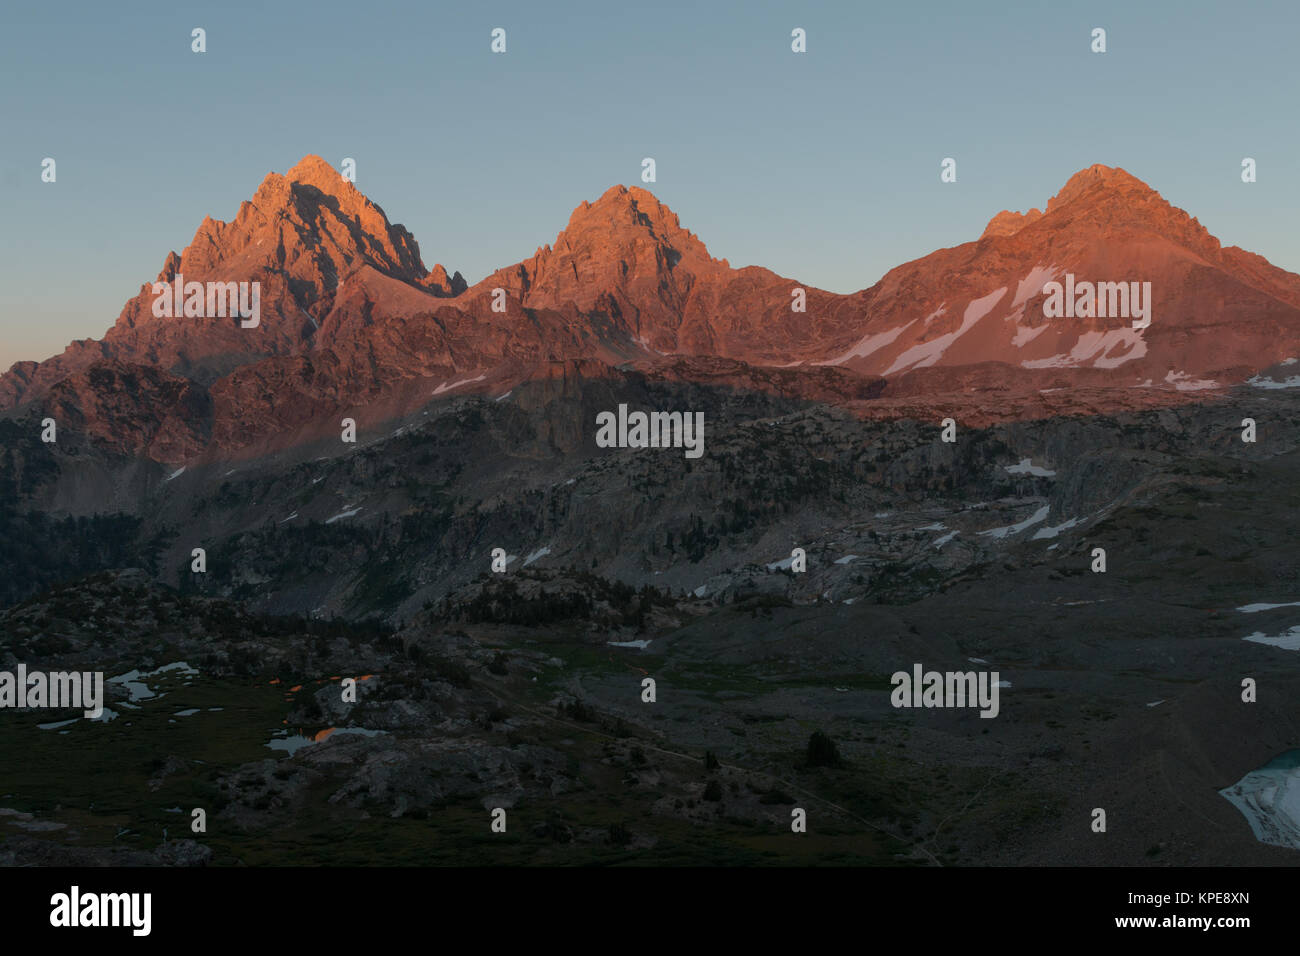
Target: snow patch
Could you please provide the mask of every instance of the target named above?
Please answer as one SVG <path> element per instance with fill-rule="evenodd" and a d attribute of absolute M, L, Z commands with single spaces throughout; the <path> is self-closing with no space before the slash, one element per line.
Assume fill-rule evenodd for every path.
<path fill-rule="evenodd" d="M 1268 389 L 1283 389 L 1300 388 L 1300 376 L 1291 376 L 1282 381 L 1280 381 L 1270 378 L 1265 378 L 1257 375 L 1248 380 L 1247 384 L 1255 388 Z"/>
<path fill-rule="evenodd" d="M 1078 367 L 1091 359 L 1093 367 L 1110 369 L 1146 355 L 1147 347 L 1141 330 L 1122 328 L 1105 331 L 1089 331 L 1081 335 L 1070 353 L 1063 353 L 1044 359 L 1022 361 L 1020 366 L 1033 369 Z M 1111 352 L 1118 353 L 1112 357 Z"/>
<path fill-rule="evenodd" d="M 1036 327 L 1018 325 L 1016 333 L 1012 340 L 1011 344 L 1015 347 L 1022 348 L 1031 342 L 1049 327 L 1046 323 Z"/>
<path fill-rule="evenodd" d="M 1177 391 L 1195 391 L 1218 388 L 1220 384 L 1212 380 L 1202 380 L 1192 379 L 1188 372 L 1170 370 L 1163 381 L 1173 385 Z"/>
<path fill-rule="evenodd" d="M 934 339 L 914 346 L 902 352 L 884 374 L 888 374 L 905 369 L 927 367 L 935 364 L 949 347 L 987 314 L 1006 292 L 1006 287 L 1001 287 L 993 292 L 969 303 L 963 317 L 961 326 L 955 331 L 938 336 Z"/>
<path fill-rule="evenodd" d="M 72 718 L 72 719 L 48 723 L 37 724 L 38 729 L 47 730 L 56 729 L 75 724 L 79 718 Z"/>
<path fill-rule="evenodd" d="M 824 365 L 839 365 L 855 358 L 864 358 L 893 343 L 901 333 L 914 324 L 916 320 L 912 320 L 904 325 L 888 331 L 867 335 L 848 351 L 835 358 L 819 364 Z"/>
<path fill-rule="evenodd" d="M 640 346 L 644 349 L 657 355 L 665 355 L 665 353 L 654 348 L 646 337 L 639 335 L 632 337 L 633 342 Z"/>
<path fill-rule="evenodd" d="M 1041 293 L 1046 282 L 1052 280 L 1059 271 L 1059 267 L 1053 266 L 1034 266 L 1024 280 L 1019 281 L 1010 309 L 1014 310 L 1028 302 L 1028 300 Z"/>
<path fill-rule="evenodd" d="M 1001 539 L 1018 533 L 1033 525 L 1044 521 L 1050 512 L 1050 506 L 1043 506 L 1028 518 L 1013 525 L 986 530 L 977 533 L 984 536 L 991 536 Z"/>
<path fill-rule="evenodd" d="M 147 672 L 134 669 L 123 674 L 108 678 L 108 683 L 122 684 L 127 691 L 129 701 L 133 703 L 154 698 L 159 698 L 166 695 L 156 693 L 142 678 L 150 677 L 179 670 L 180 676 L 187 677 L 197 676 L 200 672 L 183 661 L 178 661 Z"/>
<path fill-rule="evenodd" d="M 435 396 L 462 386 L 479 382 L 485 380 L 486 375 L 484 374 L 476 377 L 462 380 L 452 383 L 444 383 L 440 385 L 433 391 L 432 395 Z"/>
<path fill-rule="evenodd" d="M 1048 539 L 1056 537 L 1061 533 L 1074 527 L 1079 524 L 1081 519 L 1073 518 L 1057 526 L 1050 526 L 1037 530 L 1030 540 Z"/>
<path fill-rule="evenodd" d="M 524 561 L 522 567 L 526 567 L 532 563 L 550 554 L 551 550 L 548 546 L 544 546 L 528 555 Z"/>
<path fill-rule="evenodd" d="M 1009 474 L 1018 475 L 1029 475 L 1041 477 L 1054 477 L 1057 472 L 1039 466 L 1033 465 L 1030 458 L 1023 458 L 1017 465 L 1009 466 L 1003 466 L 1005 471 Z"/>
<path fill-rule="evenodd" d="M 330 524 L 336 521 L 348 518 L 356 515 L 364 507 L 360 506 L 353 508 L 346 506 L 344 510 L 338 514 L 326 519 L 325 524 Z"/>
<path fill-rule="evenodd" d="M 1276 647 L 1286 650 L 1300 650 L 1300 626 L 1295 626 L 1279 635 L 1267 636 L 1259 631 L 1245 637 L 1244 640 Z"/>

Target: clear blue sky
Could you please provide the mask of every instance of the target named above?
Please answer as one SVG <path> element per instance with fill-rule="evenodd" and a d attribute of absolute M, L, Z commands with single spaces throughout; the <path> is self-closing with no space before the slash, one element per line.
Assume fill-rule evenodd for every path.
<path fill-rule="evenodd" d="M 1219 2 L 759 2 L 351 2 L 78 2 L 5 4 L 0 16 L 0 367 L 57 353 L 71 338 L 100 336 L 141 283 L 153 280 L 169 250 L 183 250 L 205 215 L 229 220 L 270 170 L 283 172 L 306 153 L 358 160 L 358 187 L 415 234 L 427 265 L 439 262 L 474 281 L 552 241 L 575 206 L 617 183 L 638 183 L 643 156 L 657 159 L 656 192 L 710 248 L 733 265 L 760 264 L 810 285 L 844 293 L 869 286 L 896 264 L 977 237 L 994 212 L 1040 206 L 1077 170 L 1097 162 L 1124 167 L 1201 220 L 1217 237 L 1300 272 L 1300 129 L 1295 121 L 1300 7 L 1296 0 Z M 958 183 L 941 184 L 938 164 L 947 155 L 958 159 Z M 1257 184 L 1239 182 L 1244 155 L 1260 163 Z M 493 27 L 507 29 L 508 53 L 488 51 Z M 1090 53 L 1090 31 L 1108 30 L 1108 53 Z M 807 29 L 808 53 L 791 53 L 790 30 Z M 190 52 L 190 30 L 206 28 L 208 52 Z M 39 181 L 45 156 L 57 159 L 57 184 Z"/>

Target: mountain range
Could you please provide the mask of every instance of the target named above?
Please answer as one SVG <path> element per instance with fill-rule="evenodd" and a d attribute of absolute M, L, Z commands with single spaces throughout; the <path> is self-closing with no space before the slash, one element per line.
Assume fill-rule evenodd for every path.
<path fill-rule="evenodd" d="M 870 288 L 844 295 L 816 289 L 757 266 L 736 268 L 716 257 L 651 192 L 614 185 L 594 202 L 582 202 L 553 243 L 473 284 L 439 264 L 427 270 L 414 237 L 319 157 L 307 156 L 284 175 L 270 174 L 229 223 L 205 217 L 185 251 L 168 253 L 156 282 L 260 282 L 260 323 L 244 329 L 237 318 L 156 317 L 152 283 L 143 284 L 101 340 L 78 340 L 47 362 L 18 362 L 0 380 L 0 413 L 48 415 L 110 451 L 170 464 L 248 456 L 337 432 L 340 416 L 352 415 L 362 430 L 383 426 L 447 392 L 504 394 L 523 381 L 602 378 L 632 368 L 662 379 L 722 385 L 845 406 L 861 417 L 956 417 L 977 424 L 1091 410 L 1122 410 L 1195 400 L 1300 354 L 1300 277 L 1237 247 L 1224 247 L 1193 218 L 1124 170 L 1095 164 L 1079 172 L 1039 211 L 997 213 L 979 238 L 896 267 Z M 1152 324 L 1136 330 L 1128 318 L 1046 318 L 1044 285 L 1069 277 L 1095 282 L 1150 282 Z M 794 310 L 801 289 L 805 311 Z"/>
<path fill-rule="evenodd" d="M 106 334 L 0 378 L 0 670 L 104 671 L 109 717 L 11 712 L 0 724 L 0 752 L 17 754 L 0 811 L 0 864 L 682 863 L 1292 865 L 1300 837 L 1278 788 L 1278 756 L 1294 746 L 1300 386 L 1300 278 L 1216 239 L 1127 172 L 1096 165 L 1076 174 L 1042 211 L 997 213 L 979 238 L 897 267 L 870 288 L 843 296 L 714 257 L 649 191 L 618 186 L 578 208 L 551 245 L 471 286 L 450 266 L 426 267 L 415 239 L 319 158 L 308 157 L 283 176 L 272 173 L 230 222 L 205 220 L 184 252 L 168 254 L 155 282 L 259 282 L 258 319 L 155 316 L 154 282 L 144 283 Z M 702 414 L 706 454 L 599 447 L 596 415 L 620 407 Z M 921 665 L 952 673 L 986 667 L 1002 697 L 996 721 L 959 707 L 895 708 L 891 675 Z M 1147 328 L 1126 317 L 1053 317 L 1055 285 L 1149 282 Z M 182 807 L 208 807 L 211 832 L 185 840 Z M 489 838 L 487 812 L 509 807 L 510 839 Z M 958 441 L 939 441 L 942 417 L 958 419 Z M 1089 829 L 1097 806 L 1111 813 L 1110 833 Z M 790 832 L 792 809 L 808 810 L 808 834 Z M 342 676 L 358 675 L 355 703 L 339 696 Z M 343 417 L 356 419 L 357 442 L 339 441 Z M 1241 440 L 1245 417 L 1258 421 L 1257 441 Z M 1243 675 L 1261 690 L 1247 705 Z"/>

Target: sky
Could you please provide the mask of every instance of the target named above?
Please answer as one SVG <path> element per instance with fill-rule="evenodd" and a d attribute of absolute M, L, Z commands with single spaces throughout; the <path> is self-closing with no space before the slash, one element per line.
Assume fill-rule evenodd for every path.
<path fill-rule="evenodd" d="M 314 2 L 75 3 L 5 3 L 0 17 L 0 366 L 59 353 L 71 339 L 103 336 L 127 301 L 157 275 L 169 250 L 182 251 L 205 216 L 228 221 L 270 171 L 284 172 L 306 154 L 357 161 L 357 187 L 415 235 L 427 267 L 437 262 L 474 282 L 554 241 L 575 207 L 619 183 L 648 187 L 731 266 L 762 265 L 806 285 L 844 293 L 871 286 L 894 265 L 976 238 L 998 210 L 1043 207 L 1073 173 L 1097 162 L 1125 168 L 1193 215 L 1226 245 L 1239 245 L 1300 273 L 1300 125 L 1294 121 L 1300 5 L 1295 0 L 1058 2 L 675 2 Z M 948 156 L 957 161 L 957 182 L 941 183 L 940 164 Z M 1242 158 L 1256 159 L 1258 182 L 1241 182 Z M 791 52 L 791 30 L 806 30 L 807 53 Z M 641 183 L 642 158 L 656 160 L 656 183 Z M 506 30 L 506 53 L 490 51 L 492 29 Z M 1107 52 L 1090 51 L 1095 27 L 1106 29 Z M 206 30 L 206 53 L 191 52 L 193 28 Z M 45 157 L 56 159 L 56 182 L 41 182 Z"/>

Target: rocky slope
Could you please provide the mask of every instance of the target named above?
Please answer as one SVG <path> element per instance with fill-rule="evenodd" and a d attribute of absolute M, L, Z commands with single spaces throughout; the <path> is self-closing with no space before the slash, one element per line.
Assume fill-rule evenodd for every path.
<path fill-rule="evenodd" d="M 0 612 L 0 667 L 105 668 L 115 717 L 100 723 L 61 713 L 7 713 L 0 744 L 28 756 L 8 773 L 0 821 L 2 863 L 807 863 L 1032 865 L 1293 865 L 1296 848 L 1263 843 L 1220 792 L 1295 744 L 1296 498 L 1300 392 L 1256 387 L 1209 404 L 1120 415 L 1005 423 L 944 446 L 913 422 L 873 423 L 815 405 L 754 408 L 755 394 L 716 398 L 717 452 L 697 463 L 636 453 L 549 449 L 538 425 L 561 418 L 521 390 L 518 401 L 450 400 L 436 418 L 343 456 L 280 467 L 178 475 L 148 497 L 146 525 L 175 522 L 154 570 L 118 570 L 49 587 Z M 993 669 L 1004 682 L 996 721 L 967 710 L 891 708 L 889 674 L 917 663 L 942 670 Z M 31 448 L 19 486 L 38 494 L 52 475 Z M 191 807 L 207 809 L 208 832 L 179 845 Z M 813 761 L 812 730 L 828 733 L 840 759 Z M 488 813 L 508 810 L 509 838 L 488 838 Z M 1260 442 L 1240 442 L 1238 423 L 1248 413 L 1261 423 Z M 189 547 L 207 545 L 209 572 L 189 573 Z M 361 676 L 356 704 L 342 702 L 337 677 Z M 808 839 L 789 834 L 791 808 L 808 810 Z M 514 556 L 503 574 L 486 570 L 497 542 Z M 794 543 L 807 548 L 808 571 L 782 566 Z M 1259 703 L 1242 703 L 1241 678 L 1258 682 Z M 1104 836 L 1088 829 L 1099 805 L 1111 821 Z M 86 550 L 95 528 L 61 532 Z M 643 677 L 657 680 L 656 703 L 640 700 Z M 1108 552 L 1106 573 L 1091 570 L 1096 546 Z M 131 556 L 118 547 L 99 556 L 114 565 Z M 259 614 L 299 606 L 312 616 Z"/>

